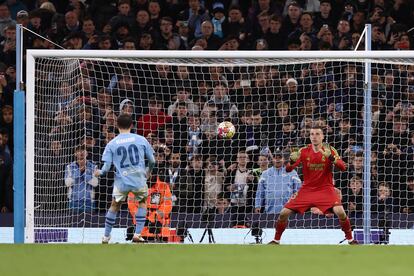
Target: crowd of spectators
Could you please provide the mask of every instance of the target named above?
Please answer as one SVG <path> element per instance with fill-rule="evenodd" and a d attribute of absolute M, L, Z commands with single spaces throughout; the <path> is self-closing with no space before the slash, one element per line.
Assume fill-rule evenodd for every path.
<path fill-rule="evenodd" d="M 173 197 L 173 213 L 199 213 L 212 209 L 218 213 L 274 213 L 301 184 L 295 182 L 290 190 L 265 192 L 259 181 L 263 172 L 274 165 L 266 175 L 277 174 L 290 152 L 307 143 L 311 124 L 321 124 L 326 130 L 327 142 L 336 148 L 348 165 L 347 171 L 335 175 L 336 187 L 340 190 L 346 210 L 354 214 L 362 213 L 363 169 L 363 71 L 360 64 L 347 62 L 324 62 L 271 66 L 207 66 L 82 61 L 75 81 L 74 74 L 49 74 L 41 70 L 36 72 L 36 88 L 47 93 L 38 96 L 36 107 L 36 145 L 35 206 L 40 210 L 71 210 L 103 213 L 110 202 L 113 174 L 97 180 L 92 175 L 93 169 L 100 164 L 100 157 L 105 146 L 117 134 L 116 116 L 121 113 L 131 114 L 136 122 L 133 131 L 146 137 L 154 147 L 157 164 L 153 173 L 169 184 Z M 71 1 L 26 1 L 10 0 L 0 4 L 0 105 L 1 109 L 0 154 L 0 212 L 12 211 L 13 102 L 12 97 L 16 79 L 15 64 L 15 22 L 48 39 L 26 32 L 25 47 L 53 49 L 59 46 L 67 49 L 192 50 L 354 50 L 366 22 L 373 24 L 373 50 L 412 50 L 413 4 L 409 1 L 362 0 L 236 1 L 167 0 Z M 372 109 L 373 127 L 371 170 L 373 212 L 414 212 L 414 153 L 414 65 L 391 65 L 377 64 L 372 72 L 373 105 Z M 226 119 L 236 125 L 236 135 L 230 140 L 217 138 L 217 125 Z M 65 72 L 64 64 L 54 64 L 55 72 Z M 245 217 L 239 215 L 234 221 L 244 224 Z M 271 184 L 278 190 L 277 181 Z"/>

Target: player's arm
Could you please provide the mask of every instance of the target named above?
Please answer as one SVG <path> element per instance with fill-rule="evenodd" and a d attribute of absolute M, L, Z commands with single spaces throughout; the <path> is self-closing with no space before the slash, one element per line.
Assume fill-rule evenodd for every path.
<path fill-rule="evenodd" d="M 74 179 L 72 177 L 72 171 L 71 164 L 70 164 L 66 166 L 65 173 L 65 177 L 64 179 L 66 187 L 71 187 L 73 185 L 74 181 Z"/>
<path fill-rule="evenodd" d="M 107 173 L 110 169 L 112 164 L 113 158 L 112 150 L 111 149 L 110 144 L 106 145 L 102 158 L 102 162 L 103 160 L 104 164 L 100 170 L 99 169 L 95 171 L 94 175 L 98 177 L 99 176 L 101 176 Z"/>
<path fill-rule="evenodd" d="M 335 166 L 337 168 L 342 171 L 344 171 L 346 170 L 346 166 L 345 162 L 341 159 L 336 149 L 330 146 L 330 145 L 324 144 L 321 150 L 324 156 L 332 162 Z"/>
<path fill-rule="evenodd" d="M 291 152 L 290 157 L 290 161 L 286 166 L 286 172 L 290 172 L 294 170 L 297 166 L 298 167 L 301 162 L 302 149 L 298 150 L 300 151 L 295 151 Z"/>
<path fill-rule="evenodd" d="M 149 178 L 151 173 L 154 166 L 155 166 L 155 162 L 154 151 L 152 147 L 149 143 L 149 142 L 145 140 L 146 142 L 145 152 L 146 158 L 148 161 L 148 167 L 147 174 Z"/>
<path fill-rule="evenodd" d="M 297 192 L 300 188 L 302 184 L 302 182 L 299 176 L 296 171 L 292 171 L 291 179 L 292 189 L 293 192 Z"/>
<path fill-rule="evenodd" d="M 264 200 L 265 196 L 265 192 L 266 174 L 268 174 L 264 172 L 261 176 L 258 183 L 258 186 L 255 199 L 255 213 L 260 213 L 260 210 L 263 205 Z"/>

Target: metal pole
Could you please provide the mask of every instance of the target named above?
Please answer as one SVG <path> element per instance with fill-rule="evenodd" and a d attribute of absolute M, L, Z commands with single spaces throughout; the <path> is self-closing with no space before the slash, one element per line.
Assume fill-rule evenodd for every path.
<path fill-rule="evenodd" d="M 371 130 L 372 122 L 372 112 L 371 110 L 372 106 L 371 93 L 372 95 L 371 86 L 371 62 L 368 60 L 365 61 L 364 98 L 364 112 L 363 116 L 364 120 L 364 168 L 363 180 L 364 186 L 363 188 L 364 202 L 363 222 L 364 244 L 371 244 L 371 171 L 370 173 L 371 165 L 371 146 L 372 128 Z M 371 51 L 371 24 L 366 24 L 365 47 L 365 52 Z"/>
<path fill-rule="evenodd" d="M 13 116 L 14 126 L 14 163 L 13 167 L 14 211 L 14 243 L 24 243 L 24 234 L 25 224 L 24 220 L 25 216 L 25 196 L 24 192 L 25 170 L 25 96 L 22 90 L 22 66 L 23 58 L 22 60 L 23 48 L 23 36 L 22 27 L 19 23 L 16 27 L 16 89 L 14 93 L 14 112 Z"/>

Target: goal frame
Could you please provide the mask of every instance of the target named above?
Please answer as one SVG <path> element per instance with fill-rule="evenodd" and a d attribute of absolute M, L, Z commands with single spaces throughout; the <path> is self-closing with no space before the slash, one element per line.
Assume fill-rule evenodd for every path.
<path fill-rule="evenodd" d="M 364 143 L 369 152 L 370 147 L 371 127 L 371 74 L 370 69 L 371 59 L 396 59 L 400 60 L 409 59 L 414 59 L 414 51 L 370 51 L 368 49 L 365 51 L 152 51 L 104 50 L 97 51 L 89 50 L 27 50 L 26 55 L 26 115 L 26 136 L 25 159 L 24 161 L 26 174 L 25 183 L 19 183 L 21 187 L 25 187 L 26 197 L 25 204 L 26 202 L 25 210 L 14 210 L 25 219 L 25 229 L 20 229 L 24 234 L 24 242 L 31 243 L 35 242 L 34 225 L 34 213 L 35 209 L 34 202 L 35 148 L 34 150 L 35 128 L 34 124 L 35 106 L 35 59 L 40 57 L 47 58 L 131 58 L 158 58 L 163 59 L 184 58 L 233 59 L 254 59 L 258 58 L 283 59 L 320 59 L 361 60 L 361 63 L 365 63 L 364 86 L 364 103 L 367 107 L 364 113 L 364 137 L 366 136 Z M 370 242 L 370 212 L 364 212 L 364 241 Z M 370 172 L 368 165 L 368 170 L 364 170 L 364 182 L 369 181 L 364 189 L 370 189 Z M 364 160 L 364 164 L 370 164 L 371 158 L 370 154 L 366 154 Z M 369 206 L 370 202 L 364 202 L 364 209 Z M 18 183 L 14 183 L 16 188 Z"/>

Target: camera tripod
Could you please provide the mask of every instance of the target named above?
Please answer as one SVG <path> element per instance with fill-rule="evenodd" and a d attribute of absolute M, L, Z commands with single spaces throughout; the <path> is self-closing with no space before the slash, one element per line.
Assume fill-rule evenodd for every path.
<path fill-rule="evenodd" d="M 209 243 L 215 243 L 214 235 L 213 234 L 212 229 L 208 227 L 208 228 L 205 229 L 201 238 L 199 242 L 200 243 L 202 242 L 207 232 L 208 235 L 209 241 Z"/>

